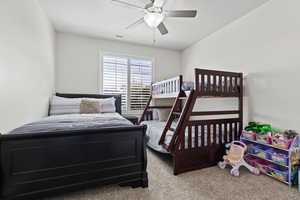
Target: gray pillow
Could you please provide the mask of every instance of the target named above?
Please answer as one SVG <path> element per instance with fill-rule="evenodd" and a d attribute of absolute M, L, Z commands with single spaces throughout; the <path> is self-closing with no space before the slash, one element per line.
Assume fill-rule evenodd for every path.
<path fill-rule="evenodd" d="M 80 114 L 85 114 L 100 113 L 100 105 L 98 101 L 88 100 L 82 100 L 80 106 Z"/>

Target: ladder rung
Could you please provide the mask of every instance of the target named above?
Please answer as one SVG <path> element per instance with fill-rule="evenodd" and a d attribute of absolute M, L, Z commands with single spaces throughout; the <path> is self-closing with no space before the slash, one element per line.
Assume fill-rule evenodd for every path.
<path fill-rule="evenodd" d="M 181 115 L 181 112 L 173 112 L 172 114 L 179 116 Z"/>
<path fill-rule="evenodd" d="M 170 109 L 173 107 L 171 106 L 150 106 L 147 108 L 152 109 Z"/>
<path fill-rule="evenodd" d="M 179 97 L 179 99 L 187 99 L 187 97 Z"/>
<path fill-rule="evenodd" d="M 173 128 L 169 128 L 169 130 L 175 132 L 175 129 Z"/>

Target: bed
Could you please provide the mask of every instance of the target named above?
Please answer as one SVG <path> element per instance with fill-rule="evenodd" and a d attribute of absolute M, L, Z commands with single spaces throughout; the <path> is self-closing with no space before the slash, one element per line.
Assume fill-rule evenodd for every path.
<path fill-rule="evenodd" d="M 16 129 L 9 134 L 0 135 L 1 149 L 1 199 L 35 199 L 54 194 L 102 185 L 117 184 L 121 186 L 144 187 L 148 187 L 147 169 L 147 159 L 145 145 L 145 138 L 146 126 L 132 124 L 121 116 L 121 96 L 117 95 L 94 95 L 72 94 L 57 94 L 57 96 L 71 98 L 96 98 L 98 99 L 111 97 L 115 98 L 116 109 L 117 113 L 72 115 L 51 116 L 40 121 L 26 125 Z"/>
<path fill-rule="evenodd" d="M 140 119 L 140 123 L 148 126 L 147 135 L 149 138 L 147 145 L 154 150 L 164 153 L 170 153 L 173 158 L 174 175 L 215 165 L 220 161 L 225 153 L 225 145 L 235 140 L 239 139 L 243 128 L 243 73 L 202 69 L 195 68 L 195 81 L 190 83 L 184 82 L 181 75 L 177 77 L 169 79 L 152 84 L 152 92 L 143 112 Z M 196 100 L 198 99 L 200 103 L 203 98 L 232 98 L 238 101 L 236 108 L 229 110 L 197 111 Z M 168 117 L 163 122 L 155 120 L 154 112 L 158 109 L 166 109 L 170 110 Z M 157 105 L 156 99 L 174 99 L 173 105 Z"/>

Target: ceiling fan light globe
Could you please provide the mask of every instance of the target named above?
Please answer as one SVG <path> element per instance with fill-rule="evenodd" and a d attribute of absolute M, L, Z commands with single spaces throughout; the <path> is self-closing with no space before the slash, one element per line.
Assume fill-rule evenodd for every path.
<path fill-rule="evenodd" d="M 153 28 L 157 28 L 159 25 L 160 24 L 162 23 L 165 17 L 165 15 L 161 13 L 148 13 L 144 16 L 144 20 L 149 27 Z"/>

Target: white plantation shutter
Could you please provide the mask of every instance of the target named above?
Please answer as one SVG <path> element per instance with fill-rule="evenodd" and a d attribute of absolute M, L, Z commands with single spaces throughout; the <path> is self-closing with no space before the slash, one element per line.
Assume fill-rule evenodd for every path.
<path fill-rule="evenodd" d="M 152 63 L 151 61 L 141 60 L 131 59 L 130 62 L 130 110 L 133 111 L 139 111 L 144 109 L 147 102 L 149 98 L 151 92 L 152 72 Z"/>
<path fill-rule="evenodd" d="M 128 59 L 126 58 L 113 57 L 109 56 L 104 56 L 103 59 L 103 93 L 106 94 L 121 94 L 122 96 L 122 110 L 123 112 L 127 112 L 127 103 L 128 97 L 127 93 L 128 89 Z"/>
<path fill-rule="evenodd" d="M 132 59 L 124 57 L 104 56 L 103 59 L 103 94 L 122 94 L 122 112 L 138 112 L 144 109 L 151 92 L 152 72 L 152 61 L 146 60 L 136 59 Z"/>

